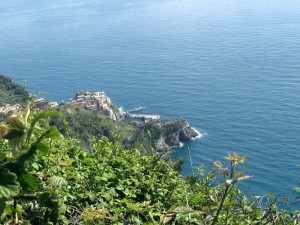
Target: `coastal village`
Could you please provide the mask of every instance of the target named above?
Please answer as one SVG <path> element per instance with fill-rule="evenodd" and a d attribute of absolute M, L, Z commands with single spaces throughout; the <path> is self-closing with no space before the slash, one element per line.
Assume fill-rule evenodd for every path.
<path fill-rule="evenodd" d="M 0 107 L 0 113 L 4 113 L 7 114 L 12 115 L 18 112 L 20 108 L 20 105 L 19 104 L 13 105 L 7 104 L 4 106 Z"/>
<path fill-rule="evenodd" d="M 114 120 L 121 120 L 125 119 L 132 120 L 140 120 L 146 123 L 149 122 L 154 122 L 161 118 L 159 115 L 150 115 L 134 113 L 139 111 L 145 108 L 140 106 L 128 111 L 128 112 L 124 111 L 120 108 L 118 108 L 114 105 L 109 97 L 103 92 L 99 92 L 81 91 L 76 94 L 74 99 L 71 97 L 67 103 L 60 103 L 63 104 L 71 104 L 77 106 L 81 106 L 87 109 L 96 111 L 101 112 L 108 116 Z M 50 106 L 50 108 L 59 106 L 59 102 L 52 101 L 48 102 L 43 97 L 38 99 L 34 100 L 36 107 L 40 109 L 44 109 Z M 0 107 L 0 113 L 7 113 L 11 115 L 17 113 L 21 107 L 18 104 L 14 105 L 7 104 L 7 105 Z"/>
<path fill-rule="evenodd" d="M 115 120 L 122 119 L 116 117 L 114 112 L 110 98 L 106 96 L 107 95 L 103 92 L 92 92 L 84 91 L 86 92 L 81 92 L 77 93 L 75 99 L 71 98 L 70 100 L 69 98 L 69 103 L 78 106 L 82 106 L 85 108 L 90 109 L 96 111 L 102 112 L 106 115 Z"/>
<path fill-rule="evenodd" d="M 111 99 L 103 92 L 99 92 L 81 91 L 76 94 L 75 99 L 71 98 L 66 104 L 71 104 L 77 106 L 81 106 L 87 109 L 90 109 L 96 111 L 101 112 L 108 116 L 114 120 L 130 119 L 137 120 L 141 120 L 144 122 L 149 122 L 158 120 L 161 116 L 157 115 L 135 114 L 131 112 L 137 112 L 145 107 L 138 107 L 133 110 L 126 112 L 112 104 Z M 57 102 L 48 102 L 43 98 L 35 100 L 35 103 L 38 108 L 55 107 L 59 105 Z"/>
<path fill-rule="evenodd" d="M 78 106 L 82 106 L 88 109 L 94 110 L 97 111 L 102 112 L 109 117 L 114 120 L 131 119 L 140 119 L 146 122 L 149 121 L 154 120 L 158 120 L 161 116 L 157 115 L 133 114 L 128 112 L 126 112 L 112 104 L 111 99 L 107 96 L 106 96 L 105 92 L 95 92 L 83 91 L 85 92 L 81 92 L 77 93 L 75 99 L 70 98 L 69 102 L 74 105 Z"/>

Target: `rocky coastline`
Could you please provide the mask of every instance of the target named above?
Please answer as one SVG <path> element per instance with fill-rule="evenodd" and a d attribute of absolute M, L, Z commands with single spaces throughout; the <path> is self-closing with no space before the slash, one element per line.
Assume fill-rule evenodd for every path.
<path fill-rule="evenodd" d="M 103 92 L 80 91 L 66 103 L 49 102 L 43 98 L 34 100 L 36 107 L 42 110 L 47 108 L 51 108 L 60 112 L 68 119 L 76 137 L 82 140 L 89 146 L 88 139 L 94 136 L 100 137 L 102 135 L 109 137 L 113 140 L 114 133 L 119 132 L 119 127 L 123 127 L 121 142 L 131 146 L 135 146 L 144 142 L 149 142 L 148 133 L 152 136 L 150 141 L 152 147 L 159 151 L 163 151 L 175 147 L 180 147 L 183 142 L 191 141 L 195 138 L 199 137 L 199 133 L 189 125 L 188 121 L 184 119 L 166 120 L 161 120 L 159 115 L 149 115 L 138 112 L 145 108 L 141 106 L 137 107 L 133 110 L 125 111 L 113 104 L 110 98 Z M 24 106 L 30 95 L 23 87 L 15 83 L 9 78 L 4 76 L 0 76 L 2 80 L 2 89 L 3 101 L 0 105 L 0 114 L 4 116 L 6 113 L 13 114 L 19 112 L 20 106 Z M 53 121 L 53 125 L 58 126 L 64 135 L 64 130 L 62 121 L 58 122 Z M 9 99 L 16 99 L 15 94 L 21 101 L 10 103 Z M 80 107 L 82 110 L 75 109 Z M 76 113 L 78 114 L 76 118 Z M 105 117 L 108 119 L 103 119 Z"/>
<path fill-rule="evenodd" d="M 82 106 L 87 109 L 90 109 L 94 111 L 101 112 L 108 116 L 110 119 L 120 121 L 125 120 L 129 122 L 135 122 L 140 128 L 149 130 L 153 135 L 155 137 L 152 144 L 159 151 L 163 151 L 163 150 L 181 146 L 183 142 L 191 141 L 195 138 L 199 137 L 199 132 L 190 126 L 187 120 L 183 119 L 167 120 L 160 120 L 160 115 L 137 114 L 125 111 L 113 104 L 110 98 L 103 91 L 99 92 L 81 91 L 76 94 L 75 99 L 70 99 L 68 103 L 78 106 Z"/>

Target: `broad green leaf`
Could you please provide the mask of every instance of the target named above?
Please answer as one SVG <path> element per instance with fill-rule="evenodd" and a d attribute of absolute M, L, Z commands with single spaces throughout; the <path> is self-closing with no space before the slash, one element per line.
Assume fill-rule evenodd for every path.
<path fill-rule="evenodd" d="M 24 168 L 29 168 L 33 162 L 35 157 L 36 157 L 38 146 L 37 148 L 37 144 L 33 144 L 30 148 L 30 149 L 24 152 L 18 157 L 16 161 L 17 165 L 19 165 L 22 170 L 26 169 Z"/>
<path fill-rule="evenodd" d="M 273 193 L 269 192 L 267 192 L 267 195 L 271 198 L 275 198 L 276 197 Z"/>
<path fill-rule="evenodd" d="M 49 138 L 60 137 L 61 135 L 58 131 L 56 127 L 54 126 L 53 126 L 42 136 L 45 138 Z"/>
<path fill-rule="evenodd" d="M 4 214 L 9 215 L 11 215 L 13 212 L 13 210 L 11 206 L 12 205 L 6 204 L 4 211 Z"/>
<path fill-rule="evenodd" d="M 39 164 L 34 162 L 31 164 L 34 169 L 39 170 Z"/>
<path fill-rule="evenodd" d="M 43 111 L 39 113 L 38 113 L 32 121 L 30 127 L 29 131 L 28 129 L 27 142 L 29 142 L 31 135 L 36 124 L 39 120 L 54 116 L 61 116 L 61 114 L 55 111 Z"/>
<path fill-rule="evenodd" d="M 94 202 L 95 200 L 95 195 L 91 194 L 93 193 L 89 193 L 87 194 L 90 200 L 90 201 Z"/>
<path fill-rule="evenodd" d="M 11 148 L 13 155 L 17 155 L 22 149 L 23 139 L 22 135 L 21 137 L 13 138 L 8 140 L 9 147 Z"/>
<path fill-rule="evenodd" d="M 5 198 L 7 199 L 16 196 L 19 192 L 19 183 L 18 183 L 16 174 L 13 173 L 6 169 L 2 168 L 0 168 L 0 198 Z"/>
<path fill-rule="evenodd" d="M 28 173 L 21 173 L 20 176 L 22 186 L 25 185 L 23 186 L 27 189 L 33 190 L 37 187 L 37 183 L 36 182 L 35 177 Z"/>
<path fill-rule="evenodd" d="M 39 153 L 43 156 L 46 156 L 48 154 L 49 150 L 50 149 L 48 145 L 44 143 L 39 143 L 38 146 Z"/>
<path fill-rule="evenodd" d="M 119 202 L 122 203 L 128 203 L 129 201 L 129 199 L 128 198 L 124 198 Z"/>
<path fill-rule="evenodd" d="M 66 212 L 67 208 L 65 204 L 63 204 L 59 207 L 58 211 L 59 209 L 59 213 L 63 214 L 64 213 Z"/>

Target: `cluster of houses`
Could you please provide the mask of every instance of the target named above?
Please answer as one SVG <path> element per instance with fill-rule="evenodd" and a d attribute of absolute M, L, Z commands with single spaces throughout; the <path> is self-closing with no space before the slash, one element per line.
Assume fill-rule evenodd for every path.
<path fill-rule="evenodd" d="M 106 96 L 107 95 L 103 92 L 97 92 L 81 91 L 76 94 L 76 95 L 75 99 L 71 98 L 68 103 L 68 104 L 72 104 L 77 106 L 81 106 L 85 108 L 93 110 L 102 112 L 110 117 L 115 120 L 122 119 L 124 115 L 120 111 L 118 115 L 113 111 L 112 104 L 110 98 Z M 35 100 L 35 104 L 37 108 L 41 109 L 49 107 L 55 107 L 59 105 L 57 102 L 47 102 L 44 98 L 40 98 Z M 118 118 L 121 116 L 122 118 Z"/>
<path fill-rule="evenodd" d="M 161 117 L 158 115 L 152 115 L 136 114 L 132 114 L 128 112 L 125 112 L 119 109 L 114 112 L 110 98 L 106 96 L 105 92 L 93 92 L 83 91 L 85 92 L 81 92 L 77 93 L 75 99 L 70 99 L 69 102 L 74 105 L 80 106 L 97 111 L 98 111 L 102 112 L 107 115 L 112 119 L 117 120 L 124 119 L 139 119 L 145 122 L 158 120 Z"/>
<path fill-rule="evenodd" d="M 109 97 L 106 96 L 105 92 L 97 92 L 81 91 L 76 94 L 75 99 L 71 98 L 67 104 L 72 104 L 76 106 L 82 106 L 82 107 L 96 111 L 102 112 L 109 117 L 114 120 L 131 119 L 135 120 L 137 119 L 141 120 L 145 122 L 156 121 L 161 117 L 158 115 L 154 115 L 134 114 L 115 108 L 112 103 Z M 51 101 L 49 102 L 44 99 L 45 98 L 35 99 L 35 104 L 37 108 L 42 109 L 49 107 L 55 107 L 59 105 L 57 102 Z M 7 113 L 14 114 L 18 112 L 20 108 L 20 105 L 11 105 L 7 104 L 6 106 L 0 108 L 0 113 Z M 136 109 L 131 111 L 137 111 Z"/>
<path fill-rule="evenodd" d="M 110 117 L 115 120 L 119 119 L 121 118 L 116 118 L 116 115 L 112 107 L 112 103 L 109 97 L 106 96 L 105 92 L 95 92 L 83 91 L 85 92 L 81 92 L 77 93 L 75 99 L 71 98 L 68 103 L 70 103 L 77 106 L 82 106 L 88 109 L 89 109 L 102 112 Z M 120 116 L 123 112 L 119 112 L 121 113 Z"/>
<path fill-rule="evenodd" d="M 20 105 L 19 104 L 13 105 L 7 104 L 4 106 L 0 107 L 0 113 L 3 113 L 12 115 L 18 112 L 20 108 Z"/>
<path fill-rule="evenodd" d="M 86 92 L 81 92 L 77 93 L 75 99 L 71 98 L 69 101 L 71 104 L 79 106 L 84 106 L 82 107 L 88 108 L 99 111 L 109 110 L 111 105 L 111 101 L 109 97 L 108 98 L 104 92 L 94 92 L 84 91 Z"/>
<path fill-rule="evenodd" d="M 48 102 L 43 98 L 39 98 L 41 99 L 36 99 L 35 102 L 36 107 L 40 109 L 43 109 L 49 107 L 57 107 L 59 104 L 57 102 L 53 101 Z"/>

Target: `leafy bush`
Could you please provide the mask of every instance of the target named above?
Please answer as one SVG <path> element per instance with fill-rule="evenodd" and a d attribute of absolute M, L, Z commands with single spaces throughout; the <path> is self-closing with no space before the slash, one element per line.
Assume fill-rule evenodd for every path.
<path fill-rule="evenodd" d="M 261 198 L 248 199 L 238 188 L 238 183 L 251 178 L 251 176 L 245 175 L 246 171 L 239 171 L 240 165 L 244 163 L 247 156 L 240 157 L 236 154 L 229 154 L 225 157 L 229 164 L 225 165 L 220 161 L 214 161 L 210 170 L 205 170 L 203 166 L 198 168 L 198 174 L 184 179 L 175 168 L 178 166 L 173 162 L 163 158 L 153 150 L 144 154 L 139 147 L 127 149 L 118 141 L 111 142 L 108 138 L 93 138 L 89 151 L 80 146 L 79 141 L 70 137 L 63 138 L 54 127 L 49 126 L 48 116 L 58 116 L 57 112 L 46 111 L 30 113 L 29 106 L 24 111 L 17 115 L 10 117 L 8 124 L 0 124 L 0 223 L 5 224 L 106 224 L 203 224 L 207 225 L 224 224 L 299 224 L 299 212 L 287 212 L 278 208 L 276 195 L 269 194 L 267 203 L 263 204 Z"/>

